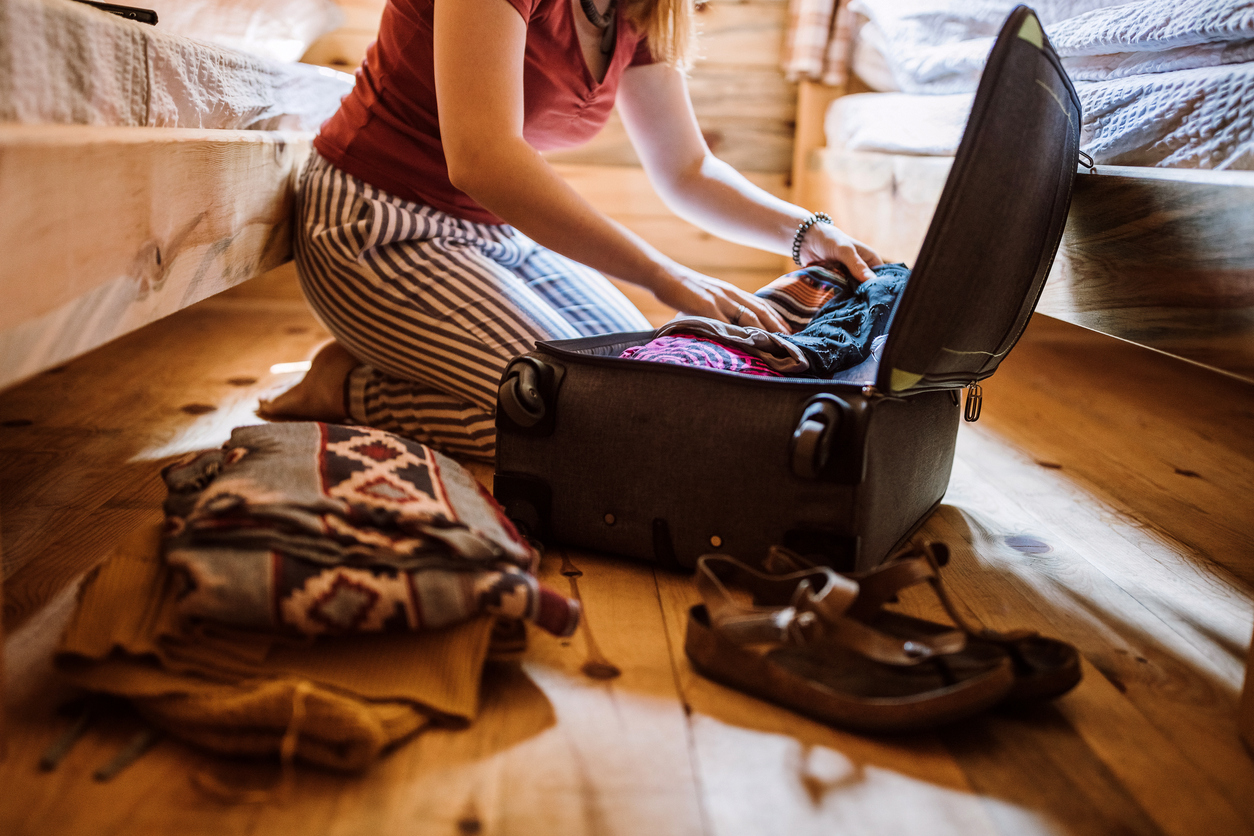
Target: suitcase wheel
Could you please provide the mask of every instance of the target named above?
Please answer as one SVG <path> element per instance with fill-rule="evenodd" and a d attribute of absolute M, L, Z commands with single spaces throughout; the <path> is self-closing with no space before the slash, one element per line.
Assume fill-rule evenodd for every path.
<path fill-rule="evenodd" d="M 840 422 L 840 413 L 836 405 L 827 400 L 817 400 L 807 405 L 792 437 L 791 450 L 792 458 L 791 465 L 794 475 L 804 479 L 816 479 L 827 465 L 830 453 L 830 440 Z"/>
<path fill-rule="evenodd" d="M 546 405 L 540 390 L 540 362 L 527 357 L 524 361 L 514 363 L 507 372 L 498 392 L 499 405 L 510 419 L 521 427 L 527 428 L 535 426 L 543 419 L 546 413 Z"/>
<path fill-rule="evenodd" d="M 532 538 L 537 537 L 541 531 L 541 520 L 536 508 L 529 502 L 519 499 L 514 499 L 505 504 L 504 510 L 507 517 L 514 525 L 522 536 Z"/>

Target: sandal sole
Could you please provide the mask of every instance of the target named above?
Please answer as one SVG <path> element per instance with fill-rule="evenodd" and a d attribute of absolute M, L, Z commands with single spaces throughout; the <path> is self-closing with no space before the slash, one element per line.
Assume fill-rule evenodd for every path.
<path fill-rule="evenodd" d="M 1016 685 L 1011 660 L 1004 652 L 990 653 L 986 648 L 968 656 L 966 661 L 988 665 L 983 671 L 955 683 L 913 693 L 890 696 L 867 696 L 837 691 L 795 670 L 797 661 L 807 661 L 812 669 L 818 670 L 828 661 L 811 655 L 808 659 L 776 653 L 760 654 L 747 651 L 720 637 L 710 624 L 703 604 L 691 608 L 684 649 L 694 668 L 705 677 L 832 726 L 860 732 L 887 733 L 918 731 L 937 727 L 971 717 L 1003 701 Z M 910 674 L 893 674 L 887 666 L 879 666 L 880 683 L 890 687 L 905 683 Z"/>

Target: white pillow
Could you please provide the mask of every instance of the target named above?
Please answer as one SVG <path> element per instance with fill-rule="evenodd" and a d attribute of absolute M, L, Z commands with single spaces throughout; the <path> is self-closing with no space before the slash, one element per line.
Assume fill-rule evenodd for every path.
<path fill-rule="evenodd" d="M 872 90 L 882 92 L 892 92 L 901 90 L 893 76 L 891 66 L 885 54 L 885 39 L 883 34 L 875 23 L 856 14 L 854 28 L 854 46 L 850 69 Z"/>
<path fill-rule="evenodd" d="M 178 35 L 248 52 L 282 62 L 296 62 L 316 39 L 340 27 L 344 19 L 343 13 L 333 0 L 131 0 L 131 4 L 154 10 L 158 15 L 158 28 Z"/>

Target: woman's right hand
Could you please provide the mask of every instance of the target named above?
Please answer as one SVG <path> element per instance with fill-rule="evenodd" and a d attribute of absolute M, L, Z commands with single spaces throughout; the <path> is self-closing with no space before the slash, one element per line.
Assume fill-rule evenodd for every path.
<path fill-rule="evenodd" d="M 654 295 L 663 303 L 685 314 L 706 317 L 740 326 L 761 328 L 772 332 L 789 333 L 789 327 L 771 305 L 761 298 L 728 282 L 681 267 L 681 272 L 669 282 L 654 291 Z"/>

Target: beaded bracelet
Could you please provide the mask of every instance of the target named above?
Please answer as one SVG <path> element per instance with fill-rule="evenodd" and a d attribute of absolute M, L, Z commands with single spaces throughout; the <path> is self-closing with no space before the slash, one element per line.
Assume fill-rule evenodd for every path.
<path fill-rule="evenodd" d="M 803 266 L 800 260 L 800 254 L 803 238 L 810 227 L 819 222 L 825 223 L 830 225 L 834 223 L 828 214 L 820 212 L 811 215 L 799 225 L 794 236 L 792 247 L 792 256 L 794 263 L 798 266 Z"/>

